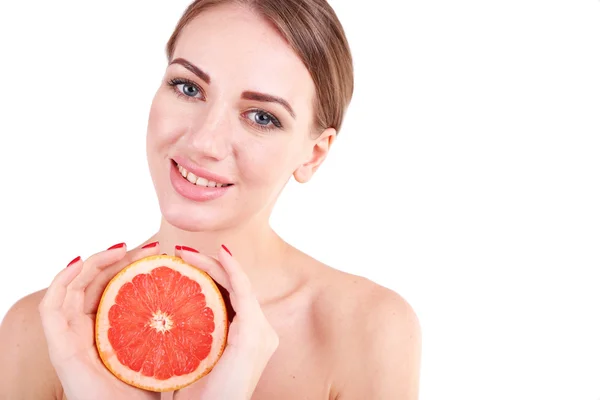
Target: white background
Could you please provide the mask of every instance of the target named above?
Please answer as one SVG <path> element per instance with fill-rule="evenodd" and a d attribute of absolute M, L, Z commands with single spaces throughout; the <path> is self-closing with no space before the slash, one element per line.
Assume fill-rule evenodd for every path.
<path fill-rule="evenodd" d="M 334 0 L 332 4 L 346 28 L 356 62 L 356 92 L 344 126 L 330 157 L 312 182 L 306 185 L 290 184 L 273 216 L 273 224 L 283 237 L 315 257 L 339 269 L 362 275 L 398 291 L 412 304 L 421 321 L 423 332 L 421 399 L 500 400 L 596 400 L 600 399 L 600 4 L 598 0 L 480 0 L 362 1 Z M 144 140 L 149 103 L 165 69 L 164 44 L 188 1 L 121 1 L 85 2 L 68 0 L 13 2 L 3 0 L 0 4 L 0 151 L 2 274 L 0 281 L 0 317 L 20 297 L 44 287 L 77 254 L 84 256 L 124 240 L 134 247 L 158 228 L 159 213 L 146 166 Z M 333 206 L 324 210 L 318 206 L 325 197 Z"/>

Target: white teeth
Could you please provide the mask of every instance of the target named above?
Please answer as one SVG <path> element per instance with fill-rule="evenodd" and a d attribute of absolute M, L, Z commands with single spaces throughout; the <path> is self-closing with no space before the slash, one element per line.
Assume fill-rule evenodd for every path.
<path fill-rule="evenodd" d="M 222 187 L 226 185 L 212 181 L 210 181 L 202 177 L 198 177 L 191 172 L 189 172 L 184 168 L 178 164 L 178 169 L 181 175 L 185 178 L 191 183 L 198 185 L 196 186 L 213 187 Z"/>
<path fill-rule="evenodd" d="M 209 181 L 207 179 L 200 177 L 197 178 L 196 184 L 199 186 L 207 186 L 207 185 Z"/>
<path fill-rule="evenodd" d="M 186 177 L 189 182 L 195 184 L 197 180 L 197 178 L 193 173 L 189 172 L 188 172 Z"/>
<path fill-rule="evenodd" d="M 184 178 L 187 178 L 187 173 L 188 175 L 187 169 L 186 171 L 183 167 L 179 166 L 179 170 L 181 174 Z"/>

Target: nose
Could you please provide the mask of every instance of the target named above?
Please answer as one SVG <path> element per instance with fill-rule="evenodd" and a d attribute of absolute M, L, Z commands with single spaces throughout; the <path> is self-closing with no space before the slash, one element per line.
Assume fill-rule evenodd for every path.
<path fill-rule="evenodd" d="M 194 120 L 193 127 L 190 127 L 191 133 L 191 145 L 195 153 L 200 157 L 208 158 L 216 160 L 223 160 L 228 156 L 231 146 L 231 132 L 232 127 L 227 114 L 226 106 L 209 106 L 204 109 L 204 113 Z"/>

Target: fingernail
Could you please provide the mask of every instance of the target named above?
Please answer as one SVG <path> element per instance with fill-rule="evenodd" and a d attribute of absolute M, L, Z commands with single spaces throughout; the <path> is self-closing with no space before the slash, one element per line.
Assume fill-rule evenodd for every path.
<path fill-rule="evenodd" d="M 125 245 L 124 241 L 123 243 L 119 243 L 112 246 L 107 249 L 108 250 L 110 250 L 124 247 Z"/>
<path fill-rule="evenodd" d="M 80 258 L 82 257 L 78 256 L 72 260 L 67 266 L 67 268 L 74 264 L 80 260 L 82 259 Z"/>
<path fill-rule="evenodd" d="M 223 244 L 222 243 L 222 247 L 231 257 L 232 255 L 232 254 L 228 248 Z"/>
<path fill-rule="evenodd" d="M 143 249 L 151 248 L 157 246 L 159 242 L 158 241 L 154 241 L 156 242 L 149 243 L 141 247 Z"/>
<path fill-rule="evenodd" d="M 186 246 L 182 246 L 178 245 L 176 247 L 177 250 L 183 250 L 192 252 L 197 253 L 199 253 L 199 251 L 190 247 Z"/>

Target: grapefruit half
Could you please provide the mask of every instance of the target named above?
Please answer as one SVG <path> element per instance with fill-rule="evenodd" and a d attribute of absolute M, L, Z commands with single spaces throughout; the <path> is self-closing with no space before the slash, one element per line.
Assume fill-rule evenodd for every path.
<path fill-rule="evenodd" d="M 131 264 L 118 273 L 108 284 L 101 298 L 96 317 L 96 345 L 101 360 L 111 373 L 125 383 L 143 389 L 156 392 L 173 391 L 189 385 L 209 373 L 220 357 L 225 347 L 228 329 L 227 313 L 223 298 L 215 283 L 208 274 L 186 263 L 178 257 L 159 255 L 144 258 Z"/>

